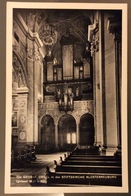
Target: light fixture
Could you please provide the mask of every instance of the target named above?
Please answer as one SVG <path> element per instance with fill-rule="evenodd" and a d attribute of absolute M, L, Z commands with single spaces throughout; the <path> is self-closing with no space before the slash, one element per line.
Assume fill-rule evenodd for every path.
<path fill-rule="evenodd" d="M 44 44 L 48 46 L 51 46 L 56 43 L 57 39 L 57 32 L 54 26 L 49 24 L 45 23 L 40 33 L 40 36 Z"/>

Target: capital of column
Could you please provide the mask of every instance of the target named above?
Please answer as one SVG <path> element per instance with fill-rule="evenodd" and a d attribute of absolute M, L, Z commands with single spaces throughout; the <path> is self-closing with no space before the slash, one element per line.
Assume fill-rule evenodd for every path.
<path fill-rule="evenodd" d="M 58 123 L 54 123 L 55 127 L 59 126 L 58 125 Z"/>

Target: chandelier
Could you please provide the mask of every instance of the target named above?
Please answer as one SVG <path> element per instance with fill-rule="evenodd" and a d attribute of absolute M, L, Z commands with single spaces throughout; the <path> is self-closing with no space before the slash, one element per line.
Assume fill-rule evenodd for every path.
<path fill-rule="evenodd" d="M 57 95 L 58 105 L 59 111 L 63 111 L 67 112 L 69 111 L 73 111 L 74 107 L 73 97 L 74 97 L 72 90 L 73 89 L 67 86 L 69 85 L 65 84 L 64 87 L 63 92 L 60 91 L 62 91 L 61 89 L 57 89 Z"/>
<path fill-rule="evenodd" d="M 50 46 L 56 43 L 57 39 L 57 32 L 54 26 L 52 25 L 50 25 L 46 23 L 47 24 L 44 24 L 40 31 L 40 36 L 42 40 L 42 42 L 46 45 Z"/>

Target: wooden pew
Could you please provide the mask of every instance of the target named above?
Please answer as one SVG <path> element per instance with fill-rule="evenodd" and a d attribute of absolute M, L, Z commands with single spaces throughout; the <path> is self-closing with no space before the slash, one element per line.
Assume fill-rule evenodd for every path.
<path fill-rule="evenodd" d="M 90 165 L 65 165 L 59 166 L 59 164 L 56 168 L 56 172 L 73 172 L 88 173 L 106 173 L 117 174 L 121 174 L 121 167 L 119 166 L 103 166 L 105 167 L 97 165 L 96 166 L 92 165 L 94 166 Z"/>
<path fill-rule="evenodd" d="M 71 155 L 67 157 L 67 160 L 81 160 L 79 161 L 86 160 L 91 160 L 98 161 L 98 160 L 105 161 L 111 161 L 109 160 L 113 161 L 117 161 L 120 162 L 121 161 L 120 158 L 117 158 L 113 156 L 103 156 L 99 155 L 101 156 L 96 156 L 82 155 Z"/>
<path fill-rule="evenodd" d="M 30 163 L 31 161 L 36 160 L 36 156 L 34 147 L 28 146 L 23 146 L 22 148 L 18 149 L 16 149 L 12 150 L 11 155 L 11 169 L 18 168 L 20 168 L 26 166 L 26 164 Z"/>
<path fill-rule="evenodd" d="M 87 165 L 98 166 L 96 165 L 103 166 L 121 166 L 121 162 L 120 161 L 116 161 L 106 160 L 107 161 L 98 160 L 92 161 L 94 160 L 65 160 L 67 161 L 63 161 L 62 160 L 61 165 Z"/>
<path fill-rule="evenodd" d="M 61 163 L 60 161 L 58 165 L 56 161 L 55 162 L 55 172 L 50 172 L 50 174 L 48 178 L 47 179 L 47 185 L 50 186 L 85 186 L 89 185 L 116 186 L 121 186 L 122 184 L 122 175 L 121 162 L 121 158 L 119 157 L 100 155 L 97 154 L 93 155 L 89 153 L 87 153 L 87 149 L 77 149 L 70 153 L 66 153 L 69 155 L 64 154 L 64 159 L 63 161 L 60 157 Z"/>

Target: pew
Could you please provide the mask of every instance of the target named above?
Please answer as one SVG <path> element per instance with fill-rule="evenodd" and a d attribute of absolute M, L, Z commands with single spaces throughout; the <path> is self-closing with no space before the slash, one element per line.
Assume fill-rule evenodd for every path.
<path fill-rule="evenodd" d="M 81 165 L 65 165 L 59 166 L 59 164 L 56 168 L 56 172 L 68 172 L 72 173 L 73 172 L 88 173 L 108 173 L 117 174 L 115 173 L 120 174 L 121 172 L 121 167 L 119 166 L 106 166 L 102 167 L 104 166 L 94 165 L 96 166 L 92 165 L 94 166 L 90 165 L 83 165 L 79 164 Z"/>
<path fill-rule="evenodd" d="M 24 146 L 21 148 L 12 150 L 11 153 L 11 170 L 15 168 L 19 168 L 25 166 L 32 161 L 36 160 L 36 156 L 35 149 L 34 147 L 27 145 L 29 146 Z"/>
<path fill-rule="evenodd" d="M 79 149 L 77 148 L 72 152 L 65 154 L 64 155 L 64 160 L 62 160 L 62 157 L 60 158 L 61 162 L 57 163 L 56 159 L 55 162 L 55 172 L 50 172 L 50 176 L 48 176 L 47 181 L 47 186 L 79 186 L 96 185 L 105 186 L 121 186 L 122 184 L 122 177 L 121 158 L 119 157 L 111 156 L 107 156 L 96 153 L 95 154 L 91 153 L 94 151 L 87 149 Z M 98 153 L 98 148 L 97 151 Z"/>
<path fill-rule="evenodd" d="M 121 162 L 116 160 L 110 161 L 112 160 L 104 160 L 106 161 L 98 160 L 94 160 L 96 161 L 90 160 L 65 160 L 67 161 L 62 161 L 61 165 L 89 165 L 96 166 L 94 165 L 105 166 L 121 166 Z"/>
<path fill-rule="evenodd" d="M 71 156 L 67 157 L 67 160 L 81 160 L 79 161 L 86 160 L 90 160 L 99 161 L 97 160 L 106 161 L 111 161 L 109 160 L 114 161 L 121 161 L 120 158 L 117 158 L 113 156 L 92 156 L 94 155 L 90 156 L 84 155 L 85 156 L 81 155 L 76 156 L 78 155 L 69 155 Z"/>

